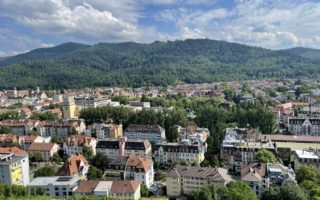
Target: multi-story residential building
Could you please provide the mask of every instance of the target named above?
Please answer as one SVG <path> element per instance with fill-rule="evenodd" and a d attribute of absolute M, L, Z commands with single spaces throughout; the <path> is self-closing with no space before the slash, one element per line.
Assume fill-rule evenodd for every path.
<path fill-rule="evenodd" d="M 129 101 L 129 106 L 138 107 L 146 108 L 150 108 L 151 106 L 150 107 L 150 102 L 146 102 L 134 101 Z"/>
<path fill-rule="evenodd" d="M 286 103 L 277 105 L 272 111 L 276 114 L 278 120 L 280 120 L 285 124 L 283 125 L 287 126 L 288 118 L 293 117 L 294 117 L 294 112 L 293 105 L 290 101 L 290 103 Z"/>
<path fill-rule="evenodd" d="M 9 127 L 11 130 L 13 134 L 18 135 L 27 135 L 33 131 L 37 130 L 34 128 L 38 125 L 39 121 L 33 120 L 2 120 L 4 121 L 0 121 L 0 127 Z"/>
<path fill-rule="evenodd" d="M 71 156 L 70 156 L 61 168 L 60 168 L 56 174 L 56 176 L 76 176 L 80 177 L 81 180 L 85 179 L 89 169 L 89 163 L 85 157 L 81 155 L 76 155 L 78 156 L 73 155 Z"/>
<path fill-rule="evenodd" d="M 320 136 L 320 118 L 302 118 L 294 117 L 288 119 L 288 131 L 296 135 L 315 135 Z"/>
<path fill-rule="evenodd" d="M 225 133 L 225 137 L 223 141 L 222 141 L 220 157 L 222 162 L 231 170 L 240 173 L 241 168 L 242 166 L 251 164 L 256 162 L 255 157 L 256 152 L 262 149 L 266 149 L 276 154 L 277 149 L 274 144 L 274 143 L 269 140 L 263 140 L 263 141 L 259 139 L 259 132 L 255 129 L 245 129 L 231 128 L 227 128 Z"/>
<path fill-rule="evenodd" d="M 99 140 L 97 144 L 96 149 L 97 153 L 99 152 L 105 154 L 109 159 L 116 160 L 120 159 L 122 157 L 126 157 L 134 155 L 136 156 L 151 157 L 152 155 L 151 145 L 149 141 L 147 140 L 127 140 L 126 136 L 119 139 L 109 139 Z"/>
<path fill-rule="evenodd" d="M 175 165 L 170 168 L 166 175 L 167 195 L 170 196 L 180 196 L 188 193 L 195 190 L 199 190 L 209 184 L 214 184 L 217 186 L 223 186 L 232 181 L 231 177 L 228 174 L 228 170 L 221 168 L 203 167 L 189 166 Z"/>
<path fill-rule="evenodd" d="M 129 101 L 129 104 L 125 106 L 135 111 L 140 111 L 144 109 L 149 109 L 151 108 L 150 103 L 151 102 L 147 102 L 133 101 Z"/>
<path fill-rule="evenodd" d="M 112 100 L 105 97 L 91 96 L 78 96 L 80 97 L 75 97 L 74 100 L 76 105 L 82 108 L 87 108 L 92 107 L 94 108 L 102 106 L 106 106 L 110 104 Z"/>
<path fill-rule="evenodd" d="M 33 155 L 35 153 L 40 153 L 45 161 L 49 161 L 53 155 L 53 154 L 57 153 L 60 148 L 58 144 L 52 143 L 32 143 L 29 147 L 28 151 L 30 155 Z"/>
<path fill-rule="evenodd" d="M 110 196 L 111 197 L 122 200 L 132 199 L 134 200 L 138 200 L 141 198 L 140 187 L 140 183 L 137 181 L 113 181 L 109 192 Z"/>
<path fill-rule="evenodd" d="M 131 124 L 125 129 L 124 134 L 128 139 L 132 139 L 149 140 L 149 142 L 154 143 L 158 143 L 166 140 L 165 130 L 160 126 L 158 125 L 133 125 Z"/>
<path fill-rule="evenodd" d="M 1 134 L 0 137 L 0 146 L 5 147 L 14 146 L 15 144 L 19 144 L 19 137 L 15 135 L 9 134 Z"/>
<path fill-rule="evenodd" d="M 80 120 L 74 119 L 71 119 L 67 120 L 47 120 L 43 121 L 35 120 L 6 120 L 0 121 L 0 127 L 9 127 L 12 131 L 13 134 L 18 135 L 27 135 L 35 131 L 36 132 L 41 136 L 47 136 L 58 135 L 64 138 L 66 138 L 72 133 L 73 129 L 79 133 L 85 132 L 84 131 L 86 127 L 84 121 L 85 120 L 79 119 Z"/>
<path fill-rule="evenodd" d="M 60 197 L 65 198 L 73 196 L 74 191 L 78 188 L 80 182 L 80 178 L 77 176 L 52 176 L 50 177 L 39 177 L 35 178 L 32 182 L 28 184 L 28 187 L 29 193 L 33 194 L 35 190 L 43 190 L 45 195 L 53 197 L 58 198 Z"/>
<path fill-rule="evenodd" d="M 320 107 L 318 106 L 313 106 L 311 105 L 307 107 L 304 107 L 298 110 L 298 117 L 301 118 L 320 118 Z"/>
<path fill-rule="evenodd" d="M 87 147 L 92 149 L 93 155 L 96 155 L 96 146 L 97 142 L 95 138 L 91 137 L 88 137 L 84 135 L 75 135 L 77 136 L 72 136 L 66 139 L 66 140 L 63 145 L 63 149 L 65 153 L 66 154 L 70 156 L 71 155 L 83 154 L 83 147 Z"/>
<path fill-rule="evenodd" d="M 3 147 L 0 151 L 0 184 L 17 185 L 22 185 L 26 186 L 29 182 L 29 160 L 27 152 L 24 151 L 19 149 L 11 149 L 9 150 Z"/>
<path fill-rule="evenodd" d="M 264 164 L 255 163 L 241 167 L 241 181 L 247 182 L 249 186 L 253 189 L 257 196 L 261 197 L 264 191 L 268 190 L 272 185 L 282 185 L 286 183 L 292 183 L 296 184 L 294 171 L 290 168 L 282 165 L 283 164 L 270 164 L 272 163 Z"/>
<path fill-rule="evenodd" d="M 154 173 L 153 162 L 151 158 L 147 158 L 138 156 L 130 156 L 127 161 L 126 164 L 124 174 L 124 180 L 134 180 L 139 182 L 140 184 L 145 185 L 148 189 L 153 184 L 154 178 Z"/>
<path fill-rule="evenodd" d="M 195 125 L 194 126 L 190 126 L 184 127 L 178 126 L 179 140 L 179 141 L 188 140 L 192 143 L 197 142 L 199 142 L 199 138 L 204 144 L 207 140 L 207 139 L 210 135 L 210 133 L 208 129 L 206 128 L 201 128 Z"/>
<path fill-rule="evenodd" d="M 50 143 L 51 139 L 51 137 L 45 137 L 33 135 L 27 135 L 25 136 L 19 136 L 18 138 L 20 147 L 24 150 L 28 150 L 30 145 L 33 143 Z"/>
<path fill-rule="evenodd" d="M 122 125 L 113 124 L 95 123 L 86 127 L 86 135 L 93 136 L 91 135 L 96 135 L 97 139 L 114 138 L 119 138 L 123 136 L 123 129 Z"/>
<path fill-rule="evenodd" d="M 300 169 L 298 168 L 302 165 L 312 165 L 320 169 L 320 149 L 303 149 L 301 150 L 295 150 L 292 156 L 294 158 L 292 158 L 294 165 L 294 169 Z"/>
<path fill-rule="evenodd" d="M 186 163 L 198 165 L 205 159 L 206 145 L 201 142 L 190 144 L 192 143 L 160 143 L 156 145 L 155 154 L 154 152 L 154 157 L 156 161 L 164 164 L 171 164 L 176 162 L 177 161 L 185 161 Z"/>
<path fill-rule="evenodd" d="M 50 136 L 57 135 L 63 138 L 66 138 L 71 135 L 72 132 L 75 131 L 79 133 L 83 133 L 86 127 L 84 120 L 80 119 L 76 120 L 77 119 L 70 119 L 68 120 L 61 120 L 49 121 L 51 120 L 41 121 L 41 122 L 37 128 L 37 132 L 42 136 Z"/>

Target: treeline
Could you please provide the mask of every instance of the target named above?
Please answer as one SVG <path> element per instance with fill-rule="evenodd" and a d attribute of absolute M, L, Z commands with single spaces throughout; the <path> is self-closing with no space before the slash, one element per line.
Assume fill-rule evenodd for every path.
<path fill-rule="evenodd" d="M 246 183 L 242 182 L 232 182 L 223 187 L 218 187 L 214 185 L 207 185 L 202 189 L 193 191 L 187 194 L 187 200 L 245 200 L 258 200 L 258 197 L 251 188 Z M 261 200 L 310 200 L 308 193 L 301 189 L 297 185 L 290 183 L 286 183 L 280 187 L 276 186 L 271 186 L 270 189 L 263 193 Z"/>
<path fill-rule="evenodd" d="M 86 120 L 84 121 L 89 124 L 96 123 L 100 123 L 107 119 L 113 119 L 115 123 L 119 124 L 123 124 L 125 129 L 129 124 L 145 124 L 152 125 L 157 124 L 165 128 L 166 132 L 167 139 L 170 141 L 174 141 L 178 136 L 176 125 L 186 125 L 187 121 L 187 114 L 185 110 L 180 108 L 176 108 L 172 110 L 164 110 L 164 112 L 156 112 L 152 110 L 144 110 L 136 112 L 129 108 L 125 107 L 113 107 L 108 106 L 104 107 L 94 108 L 89 108 L 81 110 L 80 117 Z"/>
<path fill-rule="evenodd" d="M 196 39 L 192 40 L 165 42 L 156 42 L 149 44 L 125 43 L 112 44 L 102 43 L 92 46 L 83 46 L 68 48 L 69 44 L 54 47 L 54 56 L 42 56 L 47 54 L 48 49 L 39 49 L 36 53 L 27 53 L 22 56 L 11 57 L 9 63 L 6 59 L 0 62 L 0 74 L 1 78 L 0 82 L 1 88 L 10 88 L 14 86 L 21 88 L 33 88 L 40 86 L 47 89 L 60 88 L 76 88 L 106 86 L 117 86 L 138 87 L 152 85 L 171 85 L 179 82 L 192 83 L 190 84 L 218 81 L 227 81 L 272 78 L 289 78 L 308 77 L 315 78 L 319 77 L 319 61 L 303 57 L 282 51 L 275 51 L 220 41 Z M 56 53 L 60 51 L 67 54 Z"/>
<path fill-rule="evenodd" d="M 275 116 L 264 102 L 257 101 L 254 103 L 242 103 L 229 109 L 224 109 L 219 107 L 219 101 L 212 99 L 196 99 L 194 100 L 185 98 L 181 98 L 178 102 L 182 102 L 179 106 L 172 109 L 173 110 L 166 109 L 162 112 L 156 112 L 152 110 L 145 109 L 141 111 L 136 112 L 129 108 L 125 107 L 112 107 L 108 106 L 104 107 L 83 109 L 80 114 L 80 118 L 85 119 L 86 123 L 90 124 L 95 123 L 100 123 L 107 119 L 113 119 L 116 124 L 123 124 L 124 129 L 130 124 L 157 124 L 165 128 L 168 140 L 173 142 L 178 136 L 176 125 L 184 126 L 195 122 L 198 126 L 208 128 L 212 136 L 208 141 L 210 145 L 218 149 L 223 136 L 223 132 L 226 127 L 231 127 L 258 128 L 265 134 L 271 134 L 274 132 L 275 122 Z M 194 112 L 195 118 L 188 116 L 189 112 Z"/>

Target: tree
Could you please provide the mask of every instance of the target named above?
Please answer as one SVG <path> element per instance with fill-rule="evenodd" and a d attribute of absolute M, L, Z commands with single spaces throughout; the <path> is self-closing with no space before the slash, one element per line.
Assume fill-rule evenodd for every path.
<path fill-rule="evenodd" d="M 54 156 L 51 157 L 51 161 L 57 163 L 58 164 L 62 162 L 63 162 L 63 157 L 62 159 L 58 153 L 56 153 L 52 155 Z"/>
<path fill-rule="evenodd" d="M 146 95 L 144 94 L 142 94 L 140 101 L 141 102 L 147 102 L 148 101 Z"/>
<path fill-rule="evenodd" d="M 229 182 L 226 187 L 220 188 L 218 189 L 218 193 L 220 197 L 220 199 L 227 200 L 245 200 L 243 199 L 250 200 L 257 200 L 257 196 L 256 195 L 253 191 L 246 183 L 242 182 Z"/>
<path fill-rule="evenodd" d="M 187 200 L 214 200 L 216 195 L 216 190 L 214 185 L 207 185 L 200 190 L 196 190 L 192 191 L 187 194 Z"/>
<path fill-rule="evenodd" d="M 33 112 L 31 118 L 31 119 L 40 120 L 54 120 L 58 119 L 58 115 L 55 113 L 49 112 L 48 111 L 41 113 L 37 112 Z"/>
<path fill-rule="evenodd" d="M 271 187 L 262 194 L 261 200 L 282 200 L 281 196 L 280 195 L 280 187 L 274 186 L 275 187 Z"/>
<path fill-rule="evenodd" d="M 0 127 L 0 134 L 8 134 L 12 133 L 12 129 L 10 127 L 4 126 L 2 127 Z"/>
<path fill-rule="evenodd" d="M 280 187 L 280 195 L 282 200 L 309 200 L 309 198 L 307 194 L 298 186 L 294 184 L 288 183 Z"/>
<path fill-rule="evenodd" d="M 32 163 L 33 162 L 40 162 L 44 161 L 43 155 L 39 152 L 35 152 L 33 153 L 29 156 Z"/>
<path fill-rule="evenodd" d="M 187 197 L 187 200 L 202 200 L 201 195 L 201 191 L 199 190 L 194 190 L 190 192 L 189 192 L 186 197 Z"/>
<path fill-rule="evenodd" d="M 150 196 L 150 192 L 149 192 L 147 187 L 145 185 L 141 185 L 140 189 L 141 193 L 141 197 L 149 197 Z"/>
<path fill-rule="evenodd" d="M 317 176 L 319 179 L 319 173 L 316 167 L 311 165 L 303 165 L 299 167 L 299 168 L 296 172 L 296 179 L 299 184 L 303 182 L 304 181 L 309 181 L 316 182 Z"/>
<path fill-rule="evenodd" d="M 98 152 L 94 157 L 91 162 L 93 166 L 94 166 L 102 170 L 105 170 L 109 162 L 109 161 L 108 157 L 104 154 L 100 152 Z"/>
<path fill-rule="evenodd" d="M 91 161 L 93 158 L 93 151 L 91 146 L 83 146 L 82 151 L 82 155 L 89 161 Z"/>
<path fill-rule="evenodd" d="M 77 135 L 78 133 L 78 132 L 75 127 L 72 127 L 70 133 L 70 135 Z"/>
<path fill-rule="evenodd" d="M 59 145 L 60 146 L 62 146 L 64 142 L 63 138 L 58 135 L 53 135 L 51 138 L 51 143 L 55 143 Z"/>
<path fill-rule="evenodd" d="M 300 182 L 300 187 L 309 193 L 309 194 L 311 198 L 311 199 L 316 200 L 320 200 L 320 179 L 318 179 L 317 182 L 309 181 L 311 180 L 306 180 L 301 183 Z"/>
<path fill-rule="evenodd" d="M 87 176 L 88 180 L 94 180 L 101 179 L 103 174 L 103 171 L 99 169 L 94 166 L 90 166 L 88 171 Z"/>
<path fill-rule="evenodd" d="M 48 166 L 45 166 L 40 168 L 34 172 L 34 178 L 38 177 L 49 176 L 54 176 L 54 174 L 55 174 L 57 170 L 56 166 L 52 165 Z"/>
<path fill-rule="evenodd" d="M 280 186 L 282 187 L 274 186 L 276 187 L 271 187 L 266 191 L 263 194 L 261 200 L 308 200 L 309 198 L 307 194 L 296 185 L 291 183 L 287 183 L 287 184 Z"/>
<path fill-rule="evenodd" d="M 310 196 L 313 200 L 319 200 L 320 198 L 320 172 L 315 166 L 311 165 L 303 165 L 299 167 L 299 168 L 296 172 L 296 179 L 300 186 L 302 188 L 308 192 Z"/>
<path fill-rule="evenodd" d="M 276 160 L 276 158 L 273 153 L 268 150 L 264 149 L 259 150 L 255 155 L 255 159 L 256 157 L 257 162 L 262 163 L 274 163 Z"/>

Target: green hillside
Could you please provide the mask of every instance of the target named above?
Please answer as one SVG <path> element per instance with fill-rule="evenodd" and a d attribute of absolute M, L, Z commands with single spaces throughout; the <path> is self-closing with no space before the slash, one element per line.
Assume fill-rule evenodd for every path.
<path fill-rule="evenodd" d="M 72 52 L 82 48 L 88 47 L 88 45 L 73 43 L 66 43 L 54 47 L 48 48 L 42 48 L 36 49 L 26 53 L 17 55 L 17 56 L 5 58 L 2 61 L 0 57 L 0 67 L 2 66 L 6 66 L 19 63 L 27 60 L 31 61 L 32 60 L 41 60 L 50 59 L 58 57 L 65 55 L 67 55 Z"/>
<path fill-rule="evenodd" d="M 297 48 L 293 48 L 285 50 L 284 50 L 285 52 L 300 56 L 306 58 L 311 59 L 316 61 L 320 61 L 320 50 L 316 49 L 307 48 L 299 47 L 295 47 Z"/>
<path fill-rule="evenodd" d="M 183 41 L 155 42 L 148 44 L 142 44 L 130 42 L 124 43 L 101 43 L 91 46 L 76 44 L 77 47 L 66 50 L 64 45 L 43 49 L 38 49 L 22 55 L 15 56 L 10 58 L 10 64 L 6 64 L 9 60 L 0 61 L 0 75 L 0 87 L 5 88 L 16 86 L 20 88 L 41 86 L 47 88 L 64 88 L 106 86 L 125 86 L 136 87 L 150 85 L 166 85 L 178 82 L 195 83 L 236 80 L 271 78 L 292 78 L 303 77 L 318 78 L 320 73 L 320 62 L 284 51 L 275 51 L 228 42 L 204 39 L 190 39 Z"/>

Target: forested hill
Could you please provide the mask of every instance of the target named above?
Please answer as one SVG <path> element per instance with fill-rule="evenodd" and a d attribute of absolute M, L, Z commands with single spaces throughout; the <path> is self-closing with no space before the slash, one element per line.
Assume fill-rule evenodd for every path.
<path fill-rule="evenodd" d="M 316 49 L 307 48 L 299 47 L 295 47 L 297 48 L 293 48 L 285 50 L 284 51 L 288 53 L 289 53 L 303 57 L 318 61 L 320 61 L 320 50 Z"/>
<path fill-rule="evenodd" d="M 0 87 L 5 88 L 11 88 L 15 86 L 22 88 L 32 88 L 38 86 L 49 88 L 63 88 L 105 86 L 129 86 L 134 87 L 150 85 L 164 85 L 173 84 L 178 82 L 195 83 L 236 80 L 285 77 L 290 78 L 306 77 L 315 78 L 320 77 L 320 61 L 288 51 L 275 51 L 228 42 L 204 39 L 191 39 L 183 41 L 155 42 L 149 44 L 142 44 L 130 42 L 124 43 L 101 43 L 91 46 L 69 43 L 50 48 L 37 49 L 27 53 L 11 57 L 0 61 Z"/>

